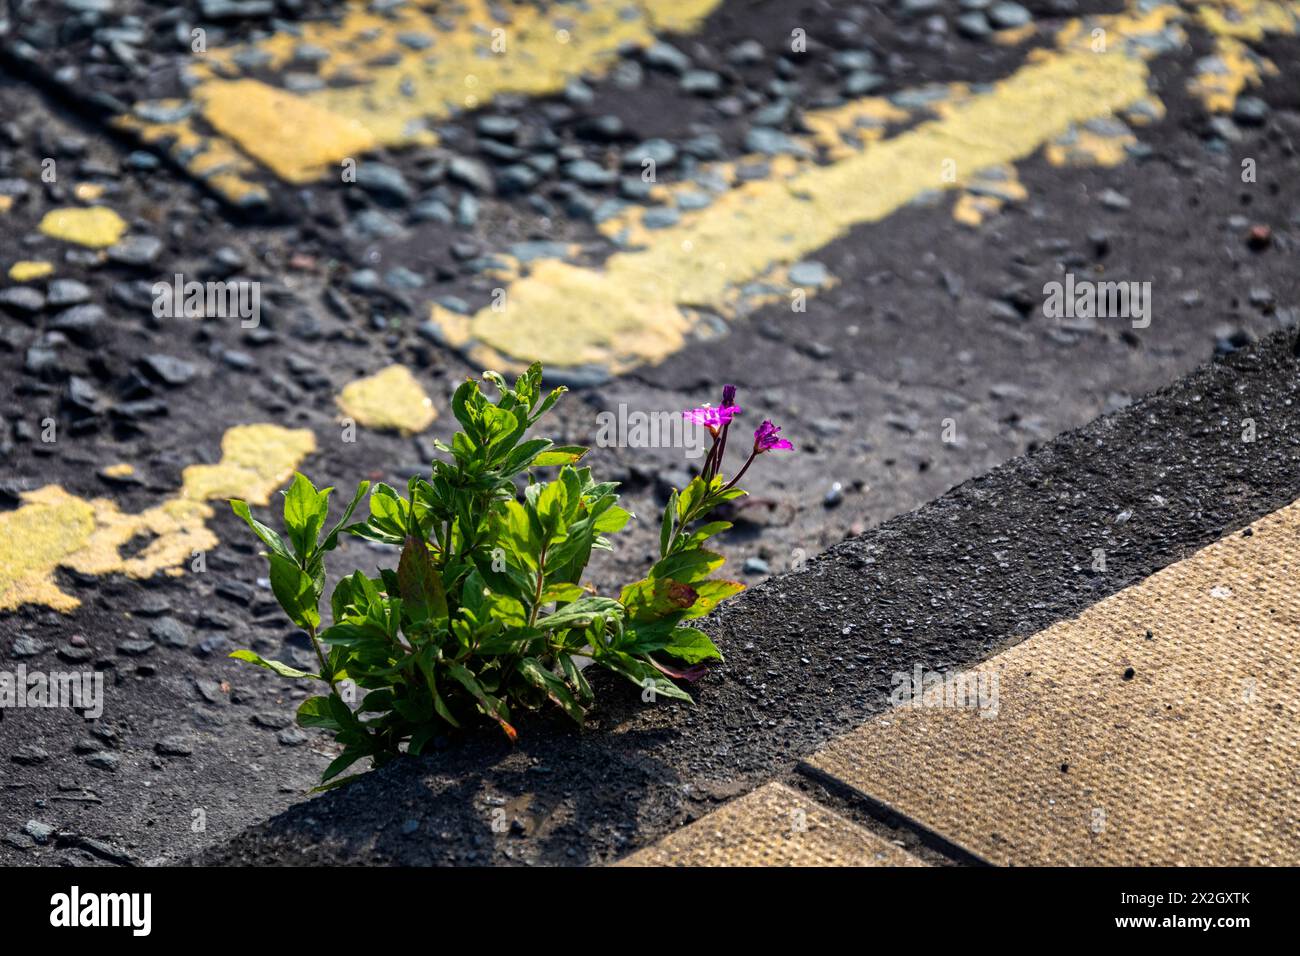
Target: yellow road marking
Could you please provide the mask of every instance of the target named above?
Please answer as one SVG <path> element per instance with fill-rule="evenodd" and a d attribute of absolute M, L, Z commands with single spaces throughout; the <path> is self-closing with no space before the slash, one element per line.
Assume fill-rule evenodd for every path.
<path fill-rule="evenodd" d="M 1248 536 L 1238 532 L 1088 608 L 1076 618 L 1056 624 L 966 673 L 986 689 L 980 709 L 946 706 L 937 693 L 926 706 L 901 705 L 816 754 L 811 763 L 994 863 L 1032 865 L 1294 865 L 1300 862 L 1296 756 L 1300 749 L 1300 549 L 1300 501 L 1254 523 Z"/>
<path fill-rule="evenodd" d="M 103 248 L 115 244 L 127 230 L 127 224 L 117 212 L 107 207 L 71 207 L 52 210 L 44 216 L 38 228 L 44 234 L 56 239 L 93 248 Z"/>
<path fill-rule="evenodd" d="M 790 177 L 749 181 L 720 195 L 674 227 L 650 233 L 644 248 L 614 254 L 597 270 L 553 260 L 538 261 L 529 274 L 509 285 L 503 308 L 488 307 L 467 318 L 435 306 L 432 316 L 451 344 L 467 349 L 476 362 L 517 367 L 535 359 L 556 367 L 598 364 L 618 373 L 643 362 L 658 362 L 683 346 L 701 311 L 729 317 L 739 287 L 828 244 L 859 223 L 878 221 L 925 192 L 962 186 L 976 171 L 1024 158 L 1049 140 L 1088 120 L 1106 117 L 1148 96 L 1146 62 L 1118 51 L 1107 55 L 1066 51 L 1044 55 L 986 93 L 952 104 L 947 115 L 823 166 L 811 166 Z M 940 172 L 945 159 L 957 162 L 957 177 L 945 183 Z"/>
<path fill-rule="evenodd" d="M 436 411 L 432 401 L 409 370 L 402 365 L 392 365 L 373 375 L 350 383 L 343 388 L 337 398 L 337 403 L 343 414 L 365 427 L 380 430 L 393 430 L 408 435 L 423 431 L 436 419 Z"/>
<path fill-rule="evenodd" d="M 14 199 L 12 196 L 4 195 L 0 195 L 0 214 L 9 212 L 12 208 L 14 204 Z"/>
<path fill-rule="evenodd" d="M 231 427 L 222 438 L 222 459 L 218 464 L 189 466 L 182 472 L 182 486 L 176 495 L 139 514 L 125 514 L 108 498 L 82 499 L 53 484 L 22 494 L 20 507 L 0 514 L 0 611 L 38 603 L 64 612 L 77 608 L 81 601 L 58 588 L 54 572 L 61 567 L 92 575 L 119 573 L 141 580 L 161 571 L 173 576 L 181 573 L 180 566 L 196 552 L 209 550 L 219 543 L 206 524 L 215 512 L 207 502 L 235 496 L 256 504 L 264 504 L 316 445 L 312 431 L 286 429 L 269 423 Z M 124 558 L 120 548 L 141 535 L 152 538 L 138 554 Z"/>
<path fill-rule="evenodd" d="M 617 864 L 626 866 L 925 866 L 920 859 L 782 784 L 772 782 L 728 804 Z"/>
<path fill-rule="evenodd" d="M 236 203 L 266 195 L 250 178 L 254 169 L 231 158 L 231 143 L 287 181 L 301 184 L 320 178 L 343 161 L 375 148 L 435 142 L 431 126 L 460 110 L 473 109 L 504 93 L 540 96 L 557 92 L 573 77 L 606 73 L 624 48 L 648 46 L 657 32 L 692 32 L 722 0 L 629 0 L 549 7 L 493 5 L 486 0 L 464 0 L 453 7 L 433 2 L 411 3 L 382 15 L 371 12 L 365 0 L 353 0 L 338 21 L 308 21 L 292 34 L 284 32 L 247 44 L 209 51 L 186 68 L 195 106 L 221 136 L 212 138 L 197 131 L 191 117 L 155 121 L 158 107 L 185 106 L 175 101 L 142 103 L 118 125 L 136 129 L 146 141 L 172 140 L 172 155 Z M 243 63 L 276 74 L 293 69 L 305 50 L 320 58 L 316 73 L 326 85 L 318 90 L 294 93 L 247 76 Z"/>
<path fill-rule="evenodd" d="M 45 277 L 54 273 L 54 268 L 51 263 L 44 261 L 23 260 L 14 263 L 10 268 L 8 273 L 10 278 L 16 282 L 26 282 Z"/>

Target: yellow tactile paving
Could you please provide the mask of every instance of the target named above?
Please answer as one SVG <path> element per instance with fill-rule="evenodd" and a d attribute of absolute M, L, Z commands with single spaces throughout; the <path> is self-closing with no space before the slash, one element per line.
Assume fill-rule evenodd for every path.
<path fill-rule="evenodd" d="M 622 866 L 925 866 L 918 858 L 782 784 L 771 783 L 729 803 L 701 819 L 619 862 Z"/>
<path fill-rule="evenodd" d="M 1098 603 L 1074 619 L 1056 624 L 967 673 L 992 691 L 990 709 L 905 703 L 827 747 L 809 762 L 993 863 L 1019 865 L 1294 865 L 1300 862 L 1300 503 L 1293 504 Z"/>
<path fill-rule="evenodd" d="M 432 401 L 411 372 L 402 365 L 391 365 L 374 375 L 351 382 L 343 388 L 337 398 L 337 403 L 342 413 L 362 426 L 378 430 L 392 430 L 408 435 L 423 431 L 436 419 L 436 411 Z"/>
<path fill-rule="evenodd" d="M 160 571 L 179 575 L 182 564 L 219 543 L 206 524 L 215 512 L 209 501 L 237 497 L 262 505 L 316 446 L 312 431 L 263 424 L 232 427 L 223 436 L 221 462 L 184 468 L 178 494 L 139 514 L 125 514 L 109 498 L 82 499 L 53 484 L 22 494 L 20 507 L 0 514 L 0 612 L 28 604 L 42 604 L 64 612 L 77 608 L 81 601 L 60 589 L 54 575 L 60 566 L 91 575 L 119 573 L 135 578 L 147 578 Z M 126 559 L 120 548 L 141 535 L 151 539 L 139 553 Z"/>
<path fill-rule="evenodd" d="M 541 96 L 556 93 L 573 77 L 601 75 L 617 61 L 621 49 L 648 46 L 660 32 L 690 33 L 722 0 L 628 0 L 574 4 L 495 4 L 485 0 L 462 0 L 455 4 L 425 0 L 376 14 L 365 0 L 353 0 L 339 20 L 306 21 L 293 33 L 283 32 L 259 41 L 196 55 L 186 67 L 193 102 L 143 102 L 119 122 L 152 143 L 170 139 L 172 156 L 235 203 L 266 192 L 251 180 L 256 168 L 233 153 L 231 143 L 290 183 L 312 182 L 372 148 L 434 143 L 433 125 L 458 111 L 479 108 L 503 93 Z M 249 76 L 245 71 L 278 75 L 292 68 L 304 53 L 316 59 L 323 88 L 295 93 Z M 208 136 L 196 131 L 190 107 L 220 135 Z"/>

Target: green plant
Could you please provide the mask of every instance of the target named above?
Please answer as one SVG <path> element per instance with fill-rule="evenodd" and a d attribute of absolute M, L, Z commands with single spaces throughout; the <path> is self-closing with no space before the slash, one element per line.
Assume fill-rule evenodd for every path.
<path fill-rule="evenodd" d="M 542 367 L 536 364 L 509 386 L 499 374 L 484 373 L 500 394 L 492 403 L 472 380 L 461 384 L 450 403 L 461 428 L 426 478 L 410 478 L 405 497 L 387 484 L 361 483 L 340 520 L 325 532 L 330 493 L 297 473 L 283 496 L 284 537 L 255 519 L 243 500 L 230 503 L 267 547 L 272 591 L 289 617 L 311 637 L 319 667 L 313 674 L 243 649 L 230 655 L 291 679 L 321 682 L 324 692 L 301 703 L 298 724 L 330 730 L 345 750 L 323 773 L 327 781 L 362 757 L 379 766 L 404 750 L 417 755 L 438 734 L 482 713 L 515 739 L 514 714 L 552 702 L 580 724 L 594 699 L 579 658 L 621 674 L 651 696 L 692 700 L 671 678 L 692 678 L 721 655 L 707 635 L 690 624 L 744 585 L 712 576 L 725 559 L 704 547 L 708 539 L 731 526 L 721 521 L 698 524 L 715 507 L 744 493 L 719 474 L 730 422 L 739 411 L 729 386 L 722 406 L 685 412 L 712 434 L 713 444 L 701 475 L 670 497 L 660 527 L 660 556 L 645 578 L 625 586 L 617 599 L 598 595 L 581 580 L 593 550 L 604 549 L 633 516 L 619 505 L 614 483 L 597 481 L 579 462 L 587 450 L 527 435 L 565 390 L 541 394 Z M 341 532 L 399 548 L 396 568 L 380 568 L 376 577 L 357 569 L 339 581 L 329 598 L 330 625 L 321 628 L 326 555 L 336 548 Z M 769 422 L 762 423 L 746 466 L 762 451 L 788 446 Z M 370 515 L 363 523 L 346 524 L 368 491 Z M 346 681 L 365 691 L 358 707 L 349 706 Z M 551 469 L 550 481 L 537 481 L 536 472 Z"/>

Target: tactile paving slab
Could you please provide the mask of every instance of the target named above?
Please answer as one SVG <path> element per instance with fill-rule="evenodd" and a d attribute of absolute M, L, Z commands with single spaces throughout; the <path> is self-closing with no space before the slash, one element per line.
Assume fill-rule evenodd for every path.
<path fill-rule="evenodd" d="M 1296 502 L 1042 632 L 966 673 L 982 683 L 984 699 L 939 693 L 906 702 L 825 748 L 808 763 L 998 865 L 1294 865 L 1300 861 L 1300 503 Z"/>
<path fill-rule="evenodd" d="M 771 782 L 621 861 L 618 865 L 639 866 L 924 866 L 922 860 L 784 785 Z"/>

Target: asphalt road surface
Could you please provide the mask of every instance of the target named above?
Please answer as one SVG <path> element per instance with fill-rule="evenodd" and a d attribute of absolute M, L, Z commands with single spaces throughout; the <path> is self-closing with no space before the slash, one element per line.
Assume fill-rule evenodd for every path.
<path fill-rule="evenodd" d="M 854 827 L 931 863 L 1037 860 L 1025 839 L 1009 855 L 979 831 L 981 817 L 861 788 L 821 748 L 878 714 L 888 675 L 914 666 L 976 666 L 1286 505 L 1297 497 L 1294 331 L 1299 316 L 1300 4 L 1267 0 L 823 3 L 663 0 L 587 5 L 462 2 L 9 0 L 0 7 L 0 654 L 4 669 L 95 669 L 109 685 L 99 720 L 60 710 L 0 710 L 0 863 L 214 861 L 609 862 L 774 779 Z M 618 745 L 540 724 L 513 753 L 485 741 L 383 773 L 392 800 L 379 820 L 356 825 L 374 782 L 304 805 L 335 745 L 291 722 L 298 699 L 276 678 L 225 659 L 235 646 L 307 663 L 311 645 L 279 616 L 251 540 L 222 500 L 236 494 L 266 504 L 294 468 L 340 488 L 366 477 L 404 483 L 454 430 L 447 399 L 463 378 L 536 361 L 573 390 L 551 420 L 556 439 L 592 445 L 608 416 L 669 421 L 735 383 L 749 424 L 772 417 L 797 450 L 765 461 L 720 548 L 754 590 L 715 617 L 728 665 L 693 713 L 613 698 L 594 725 L 620 728 Z M 641 574 L 656 543 L 653 514 L 700 460 L 671 429 L 592 450 L 592 468 L 619 481 L 641 519 L 594 572 L 602 589 Z M 852 801 L 866 797 L 917 823 L 901 837 Z M 199 316 L 183 309 L 186 283 L 222 284 Z M 521 822 L 504 836 L 479 824 L 501 806 Z M 1296 862 L 1300 850 L 1282 840 L 1270 860 Z M 448 816 L 412 809 L 430 791 Z M 1112 570 L 1089 572 L 1101 547 Z"/>

